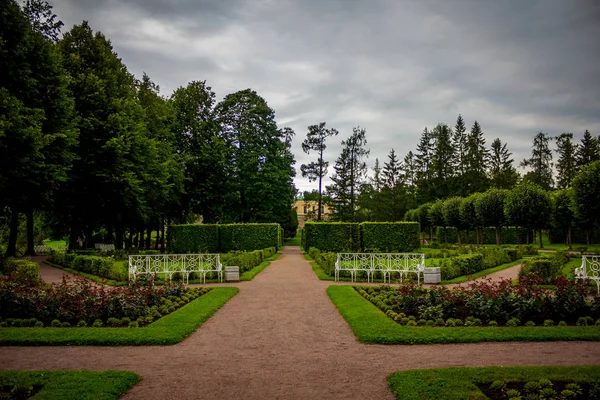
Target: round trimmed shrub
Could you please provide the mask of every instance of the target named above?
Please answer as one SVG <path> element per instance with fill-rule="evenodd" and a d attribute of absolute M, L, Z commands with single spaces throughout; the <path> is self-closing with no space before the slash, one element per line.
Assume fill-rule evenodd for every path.
<path fill-rule="evenodd" d="M 560 321 L 558 324 L 558 326 L 568 326 L 568 324 L 564 321 Z"/>
<path fill-rule="evenodd" d="M 102 320 L 98 319 L 97 319 L 93 322 L 92 327 L 97 328 L 103 327 L 103 323 Z"/>
<path fill-rule="evenodd" d="M 543 325 L 547 327 L 554 326 L 554 321 L 550 319 L 546 319 L 543 324 Z"/>
<path fill-rule="evenodd" d="M 491 326 L 489 327 L 493 326 L 496 327 L 494 326 L 498 326 L 498 325 L 497 321 L 493 320 L 492 320 L 488 322 L 488 326 Z"/>
<path fill-rule="evenodd" d="M 82 320 L 78 321 L 78 322 L 76 326 L 79 327 L 86 327 L 87 325 L 86 321 L 85 320 Z"/>
<path fill-rule="evenodd" d="M 50 326 L 53 327 L 61 327 L 61 322 L 59 320 L 55 319 L 53 321 L 52 319 Z"/>

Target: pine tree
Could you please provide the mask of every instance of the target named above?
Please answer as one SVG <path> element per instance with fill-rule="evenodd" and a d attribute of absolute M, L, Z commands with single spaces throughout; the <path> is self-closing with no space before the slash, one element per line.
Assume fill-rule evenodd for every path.
<path fill-rule="evenodd" d="M 375 164 L 373 170 L 374 176 L 373 174 L 372 183 L 371 181 L 373 188 L 378 193 L 381 189 L 383 185 L 383 181 L 382 172 L 378 158 L 375 159 Z"/>
<path fill-rule="evenodd" d="M 402 165 L 402 170 L 401 175 L 404 182 L 406 192 L 407 196 L 407 208 L 410 209 L 415 208 L 417 205 L 415 185 L 415 177 L 416 173 L 415 160 L 414 154 L 410 150 L 404 158 Z"/>
<path fill-rule="evenodd" d="M 455 151 L 457 155 L 457 173 L 460 177 L 466 172 L 468 167 L 466 161 L 467 147 L 468 149 L 466 130 L 466 128 L 462 117 L 459 113 L 454 129 L 453 144 Z"/>
<path fill-rule="evenodd" d="M 420 141 L 417 147 L 415 157 L 415 182 L 417 199 L 421 203 L 425 203 L 435 198 L 432 192 L 432 158 L 434 150 L 433 143 L 433 139 L 427 128 L 425 128 L 421 135 Z"/>
<path fill-rule="evenodd" d="M 560 189 L 568 188 L 571 181 L 577 172 L 575 155 L 576 149 L 572 141 L 573 137 L 573 133 L 564 133 L 556 137 L 558 159 L 556 164 L 557 174 L 557 187 Z"/>
<path fill-rule="evenodd" d="M 462 195 L 467 195 L 476 192 L 483 192 L 489 187 L 486 171 L 489 156 L 488 151 L 485 146 L 485 140 L 480 125 L 475 121 L 467 137 L 466 144 L 466 154 L 465 159 L 466 171 L 464 175 L 466 179 L 466 184 L 463 188 Z"/>
<path fill-rule="evenodd" d="M 600 159 L 600 146 L 599 139 L 592 136 L 588 130 L 586 130 L 581 140 L 581 144 L 578 146 L 575 157 L 578 170 L 587 165 L 591 163 Z"/>
<path fill-rule="evenodd" d="M 306 154 L 310 154 L 311 151 L 316 151 L 318 154 L 318 158 L 316 162 L 312 162 L 308 164 L 302 164 L 301 167 L 302 176 L 308 178 L 310 182 L 318 180 L 318 190 L 319 194 L 317 219 L 321 221 L 322 195 L 322 184 L 323 178 L 327 176 L 329 162 L 325 161 L 323 157 L 323 154 L 326 148 L 326 140 L 328 137 L 337 136 L 338 132 L 337 130 L 332 128 L 326 129 L 326 122 L 321 122 L 320 124 L 309 126 L 307 136 L 302 145 L 303 150 Z"/>
<path fill-rule="evenodd" d="M 510 157 L 513 155 L 508 150 L 506 144 L 502 144 L 501 140 L 497 138 L 491 143 L 491 148 L 488 173 L 492 187 L 499 189 L 511 189 L 519 181 L 519 175 L 513 165 L 514 159 Z"/>
<path fill-rule="evenodd" d="M 394 188 L 401 183 L 401 179 L 402 163 L 397 159 L 396 154 L 393 148 L 388 155 L 388 161 L 384 163 L 383 172 L 382 170 L 383 184 L 388 187 Z"/>
<path fill-rule="evenodd" d="M 353 134 L 346 140 L 342 141 L 343 150 L 341 154 L 336 161 L 334 168 L 335 172 L 331 179 L 333 184 L 327 187 L 328 192 L 338 211 L 337 217 L 343 221 L 355 221 L 356 202 L 367 169 L 364 159 L 368 157 L 370 151 L 364 147 L 367 145 L 366 134 L 366 130 L 356 126 L 353 130 Z"/>
<path fill-rule="evenodd" d="M 431 165 L 433 184 L 433 192 L 437 198 L 445 198 L 451 193 L 451 184 L 454 174 L 456 166 L 454 161 L 455 155 L 455 151 L 452 145 L 452 131 L 446 124 L 438 124 L 433 130 L 431 135 L 434 140 L 434 148 Z"/>
<path fill-rule="evenodd" d="M 554 184 L 552 173 L 552 153 L 549 147 L 549 142 L 553 139 L 545 133 L 539 132 L 534 138 L 531 157 L 523 160 L 520 164 L 523 167 L 528 167 L 532 169 L 524 177 L 524 179 L 533 182 L 545 190 L 550 190 Z"/>

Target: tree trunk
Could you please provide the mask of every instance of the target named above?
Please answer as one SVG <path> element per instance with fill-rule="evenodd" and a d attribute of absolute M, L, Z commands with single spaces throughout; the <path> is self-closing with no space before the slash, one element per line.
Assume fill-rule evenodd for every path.
<path fill-rule="evenodd" d="M 77 249 L 79 248 L 79 244 L 78 240 L 79 236 L 79 227 L 77 223 L 73 222 L 71 225 L 70 231 L 69 244 L 68 246 L 69 250 Z"/>
<path fill-rule="evenodd" d="M 496 227 L 495 231 L 496 235 L 496 243 L 499 247 L 501 244 L 501 231 L 500 227 Z"/>
<path fill-rule="evenodd" d="M 542 229 L 539 229 L 539 235 L 540 245 L 540 249 L 543 249 L 542 231 Z"/>
<path fill-rule="evenodd" d="M 162 227 L 161 231 L 160 244 L 161 252 L 164 253 L 165 251 L 165 232 L 166 218 L 164 215 L 162 218 Z"/>
<path fill-rule="evenodd" d="M 433 226 L 431 226 L 430 229 L 430 233 L 429 237 L 430 241 L 430 245 L 433 241 Z"/>
<path fill-rule="evenodd" d="M 133 240 L 133 245 L 135 248 L 139 248 L 139 241 L 140 235 L 139 231 L 136 231 Z"/>
<path fill-rule="evenodd" d="M 27 241 L 27 249 L 25 254 L 31 256 L 35 256 L 34 245 L 34 226 L 33 211 L 29 209 L 26 213 L 26 219 Z"/>
<path fill-rule="evenodd" d="M 113 230 L 113 226 L 112 224 L 108 224 L 107 227 L 107 232 L 108 238 L 106 242 L 109 244 L 113 244 L 114 243 Z"/>
<path fill-rule="evenodd" d="M 151 243 L 151 233 L 152 231 L 149 225 L 146 229 L 146 236 L 147 234 L 146 241 L 146 249 L 150 249 Z"/>
<path fill-rule="evenodd" d="M 16 245 L 18 232 L 19 220 L 18 222 L 19 215 L 18 217 L 18 212 L 11 208 L 11 213 L 10 228 L 9 239 L 6 252 L 5 253 L 5 257 L 16 257 Z"/>
<path fill-rule="evenodd" d="M 457 240 L 459 245 L 463 244 L 461 242 L 461 240 L 460 231 L 457 228 Z"/>
<path fill-rule="evenodd" d="M 124 234 L 122 226 L 121 226 L 119 222 L 115 227 L 115 235 L 116 233 L 115 242 L 115 249 L 118 250 L 122 250 L 123 248 L 123 244 Z"/>
<path fill-rule="evenodd" d="M 570 225 L 568 227 L 567 235 L 567 239 L 568 249 L 571 250 L 572 250 L 572 229 Z"/>
<path fill-rule="evenodd" d="M 157 250 L 159 249 L 160 230 L 160 221 L 161 220 L 157 221 L 156 232 L 156 237 L 154 249 Z"/>
<path fill-rule="evenodd" d="M 94 248 L 93 237 L 93 228 L 87 228 L 84 233 L 85 233 L 85 248 Z"/>
<path fill-rule="evenodd" d="M 140 233 L 139 243 L 140 249 L 144 249 L 145 247 L 145 239 L 144 232 L 145 234 L 144 228 L 142 228 L 139 233 Z"/>
<path fill-rule="evenodd" d="M 590 230 L 588 229 L 586 229 L 586 242 L 589 247 L 590 244 Z"/>

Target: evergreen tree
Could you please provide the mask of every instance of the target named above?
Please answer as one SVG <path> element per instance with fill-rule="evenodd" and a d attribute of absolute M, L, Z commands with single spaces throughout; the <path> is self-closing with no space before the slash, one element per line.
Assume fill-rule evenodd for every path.
<path fill-rule="evenodd" d="M 558 158 L 556 166 L 557 172 L 557 188 L 562 189 L 569 187 L 572 179 L 575 175 L 577 171 L 576 159 L 575 155 L 576 149 L 572 141 L 573 137 L 573 133 L 563 133 L 556 138 Z"/>
<path fill-rule="evenodd" d="M 388 161 L 384 163 L 382 175 L 383 179 L 383 185 L 388 186 L 386 187 L 394 188 L 401 183 L 402 179 L 402 163 L 397 159 L 396 154 L 394 149 L 392 149 L 388 155 Z"/>
<path fill-rule="evenodd" d="M 470 194 L 476 192 L 484 192 L 489 186 L 486 172 L 489 156 L 488 151 L 485 146 L 485 140 L 480 125 L 475 121 L 467 137 L 466 144 L 466 154 L 465 159 L 466 171 L 464 174 L 466 185 L 463 185 L 463 194 Z"/>
<path fill-rule="evenodd" d="M 320 124 L 309 126 L 307 136 L 302 145 L 303 150 L 306 154 L 310 154 L 310 152 L 315 151 L 318 153 L 318 158 L 316 162 L 312 162 L 308 164 L 301 164 L 301 170 L 302 176 L 308 178 L 310 182 L 318 180 L 318 190 L 319 194 L 317 219 L 321 221 L 322 195 L 322 184 L 323 178 L 327 176 L 327 172 L 329 163 L 323 159 L 323 154 L 326 148 L 326 141 L 328 137 L 337 136 L 338 132 L 336 129 L 330 128 L 329 129 L 325 128 L 327 122 L 321 122 Z"/>
<path fill-rule="evenodd" d="M 468 169 L 467 159 L 466 159 L 468 147 L 465 123 L 461 115 L 459 114 L 454 128 L 453 145 L 457 157 L 457 176 L 462 177 Z"/>
<path fill-rule="evenodd" d="M 403 165 L 397 158 L 393 148 L 388 155 L 388 161 L 384 163 L 384 166 L 382 174 L 383 178 L 383 184 L 381 189 L 379 198 L 383 209 L 381 218 L 378 220 L 387 221 L 400 221 L 406 210 L 406 204 L 405 191 L 402 174 Z"/>
<path fill-rule="evenodd" d="M 585 166 L 586 166 L 595 161 L 600 160 L 600 146 L 599 139 L 592 136 L 587 129 L 584 134 L 580 144 L 577 148 L 576 155 L 575 155 L 577 167 L 578 170 Z"/>
<path fill-rule="evenodd" d="M 431 135 L 434 140 L 434 148 L 431 165 L 433 185 L 433 192 L 437 198 L 444 198 L 451 194 L 451 184 L 454 174 L 456 166 L 454 161 L 455 155 L 455 151 L 452 145 L 452 131 L 446 124 L 438 124 L 433 130 Z"/>
<path fill-rule="evenodd" d="M 336 217 L 343 221 L 355 221 L 356 201 L 367 170 L 365 159 L 368 157 L 370 151 L 364 147 L 367 145 L 366 134 L 366 130 L 356 126 L 353 130 L 353 134 L 346 140 L 342 141 L 343 150 L 341 154 L 336 161 L 334 168 L 335 172 L 331 178 L 333 185 L 326 187 L 331 198 L 338 211 Z"/>
<path fill-rule="evenodd" d="M 501 139 L 495 138 L 491 145 L 491 152 L 489 160 L 489 166 L 488 173 L 492 187 L 499 189 L 510 189 L 519 181 L 519 175 L 513 165 L 514 159 L 510 157 L 513 155 L 508 150 L 506 144 L 502 144 Z"/>
<path fill-rule="evenodd" d="M 402 165 L 402 170 L 401 175 L 403 179 L 405 187 L 407 198 L 407 208 L 411 209 L 417 206 L 416 191 L 415 185 L 416 175 L 415 157 L 411 150 L 409 151 L 404 158 Z"/>
<path fill-rule="evenodd" d="M 434 199 L 434 195 L 432 192 L 432 158 L 434 150 L 433 143 L 433 138 L 426 127 L 421 135 L 420 141 L 417 147 L 415 157 L 415 177 L 416 195 L 419 202 L 424 203 Z"/>
<path fill-rule="evenodd" d="M 549 190 L 553 187 L 552 158 L 552 153 L 549 147 L 549 142 L 553 139 L 543 132 L 539 132 L 534 138 L 531 157 L 522 161 L 520 165 L 523 167 L 528 167 L 532 169 L 524 177 L 524 179 L 533 182 L 545 190 Z"/>
<path fill-rule="evenodd" d="M 586 239 L 588 246 L 590 243 L 590 235 L 592 230 L 600 224 L 600 160 L 591 163 L 581 168 L 572 181 L 573 200 L 575 215 L 578 219 L 581 226 L 585 229 L 586 235 Z"/>

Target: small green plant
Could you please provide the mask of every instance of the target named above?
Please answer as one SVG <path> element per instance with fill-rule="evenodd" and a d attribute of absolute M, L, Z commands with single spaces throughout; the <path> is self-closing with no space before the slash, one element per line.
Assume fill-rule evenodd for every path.
<path fill-rule="evenodd" d="M 494 320 L 492 320 L 488 322 L 488 326 L 493 327 L 498 326 L 498 323 Z"/>
<path fill-rule="evenodd" d="M 86 327 L 87 325 L 86 321 L 85 320 L 82 320 L 78 321 L 78 322 L 76 326 L 79 327 Z"/>
<path fill-rule="evenodd" d="M 566 391 L 567 390 L 569 390 L 571 391 L 577 395 L 579 395 L 583 394 L 583 389 L 578 384 L 574 383 L 570 383 L 565 386 Z"/>
<path fill-rule="evenodd" d="M 439 318 L 435 320 L 434 325 L 435 326 L 445 326 L 445 321 L 441 318 Z"/>
<path fill-rule="evenodd" d="M 96 328 L 103 327 L 103 323 L 102 320 L 98 319 L 97 319 L 93 322 L 92 327 Z"/>
<path fill-rule="evenodd" d="M 525 326 L 532 327 L 536 326 L 535 322 L 530 320 L 531 321 L 527 321 L 525 325 Z"/>
<path fill-rule="evenodd" d="M 417 322 L 417 323 L 419 326 L 423 326 L 427 325 L 427 320 L 423 319 L 419 319 Z"/>
<path fill-rule="evenodd" d="M 506 387 L 506 383 L 503 381 L 497 380 L 491 383 L 490 387 L 491 390 L 496 390 L 500 391 L 505 389 Z"/>
<path fill-rule="evenodd" d="M 63 328 L 68 328 L 70 327 L 70 323 L 65 321 L 66 322 L 62 322 L 60 326 Z"/>
<path fill-rule="evenodd" d="M 507 389 L 506 395 L 510 398 L 516 398 L 520 397 L 521 393 L 518 390 L 514 389 L 509 389 L 508 391 Z"/>
<path fill-rule="evenodd" d="M 558 326 L 565 327 L 563 326 L 568 326 L 568 324 L 564 321 L 560 321 L 558 324 Z"/>
<path fill-rule="evenodd" d="M 61 322 L 59 320 L 55 319 L 53 321 L 52 319 L 50 326 L 53 327 L 61 327 Z"/>
<path fill-rule="evenodd" d="M 553 387 L 553 383 L 548 379 L 543 378 L 538 381 L 542 389 L 548 388 L 552 388 Z"/>
<path fill-rule="evenodd" d="M 540 383 L 537 381 L 529 381 L 524 385 L 524 389 L 526 393 L 534 393 L 540 391 L 541 387 Z"/>
<path fill-rule="evenodd" d="M 511 318 L 506 322 L 506 326 L 509 327 L 516 327 L 520 325 L 520 322 L 518 318 Z"/>
<path fill-rule="evenodd" d="M 434 326 L 434 321 L 432 320 L 427 320 L 426 325 L 431 327 Z"/>
<path fill-rule="evenodd" d="M 44 326 L 43 322 L 41 321 L 37 321 L 34 326 L 34 327 L 39 328 L 43 328 Z"/>
<path fill-rule="evenodd" d="M 120 326 L 126 327 L 130 325 L 131 321 L 130 318 L 126 317 L 123 317 L 120 322 Z"/>
<path fill-rule="evenodd" d="M 33 387 L 28 380 L 19 382 L 10 390 L 10 394 L 9 399 L 13 399 L 17 400 L 30 398 L 33 390 Z"/>
<path fill-rule="evenodd" d="M 576 325 L 579 326 L 588 326 L 588 321 L 586 317 L 579 317 L 577 320 Z"/>
<path fill-rule="evenodd" d="M 446 326 L 449 327 L 455 327 L 456 325 L 456 323 L 454 319 L 450 318 L 446 321 Z"/>
<path fill-rule="evenodd" d="M 410 320 L 407 322 L 407 326 L 415 326 L 418 324 L 414 321 L 416 320 Z"/>
<path fill-rule="evenodd" d="M 120 319 L 113 317 L 109 317 L 106 322 L 106 326 L 111 327 L 118 327 L 121 325 L 121 321 Z"/>
<path fill-rule="evenodd" d="M 138 328 L 139 326 L 139 325 L 137 321 L 133 321 L 128 324 L 129 329 L 130 328 Z"/>
<path fill-rule="evenodd" d="M 544 320 L 543 326 L 550 327 L 550 326 L 554 326 L 554 321 L 550 319 L 545 319 L 547 320 Z"/>

